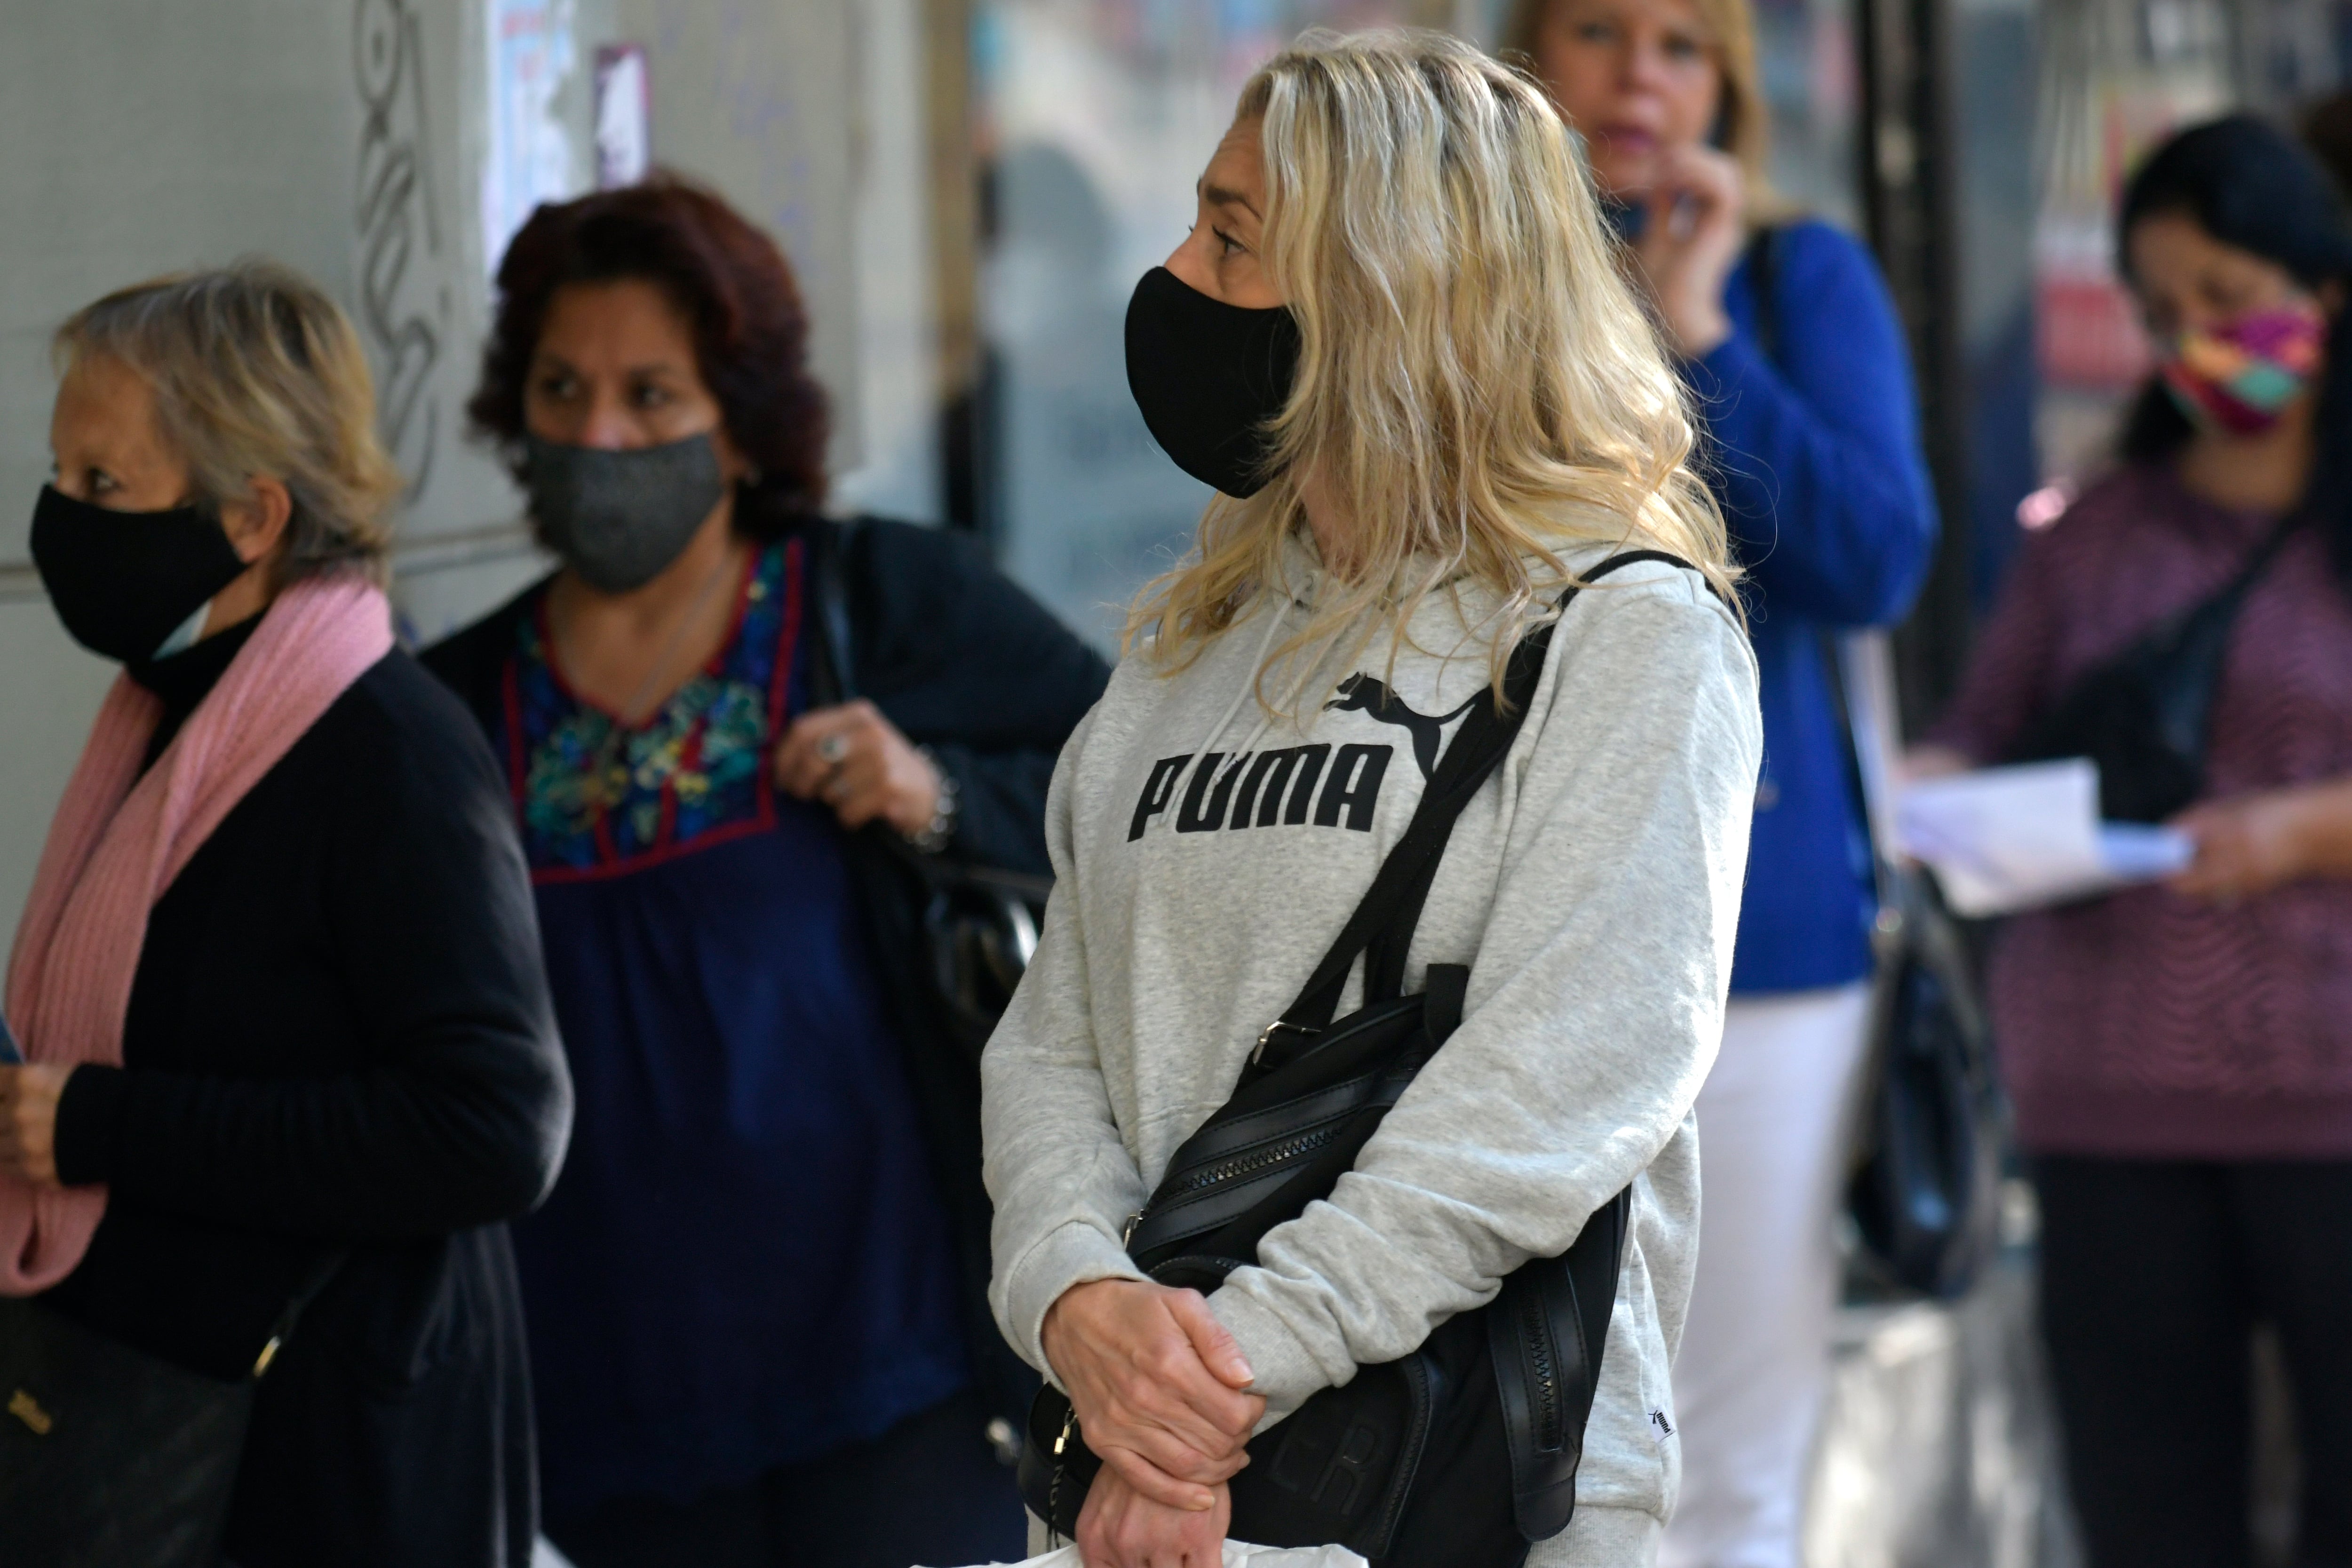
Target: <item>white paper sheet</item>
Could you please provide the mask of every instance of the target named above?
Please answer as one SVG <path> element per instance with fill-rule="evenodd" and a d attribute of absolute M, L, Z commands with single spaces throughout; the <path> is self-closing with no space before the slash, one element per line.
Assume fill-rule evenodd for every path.
<path fill-rule="evenodd" d="M 1227 1540 L 1223 1549 L 1223 1568 L 1369 1568 L 1366 1560 L 1340 1546 L 1290 1549 L 1265 1547 Z M 1016 1565 L 990 1564 L 987 1568 L 1084 1568 L 1077 1548 L 1074 1545 L 1030 1558 Z"/>
<path fill-rule="evenodd" d="M 2194 842 L 2176 829 L 2099 820 L 2097 768 L 2085 758 L 1979 770 L 1912 784 L 1900 793 L 1895 815 L 1901 851 L 1933 868 L 1950 907 L 1962 915 L 1979 918 L 2057 904 L 2175 874 L 2193 858 Z"/>

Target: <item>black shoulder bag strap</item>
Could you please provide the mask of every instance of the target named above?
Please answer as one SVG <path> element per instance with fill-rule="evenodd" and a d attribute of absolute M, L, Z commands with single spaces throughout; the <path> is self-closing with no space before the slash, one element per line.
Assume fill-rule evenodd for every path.
<path fill-rule="evenodd" d="M 1580 590 L 1629 565 L 1654 561 L 1689 570 L 1690 563 L 1665 552 L 1647 549 L 1620 552 L 1585 573 L 1558 601 L 1559 614 L 1517 642 L 1505 667 L 1502 712 L 1492 701 L 1475 704 L 1443 758 L 1401 839 L 1385 858 L 1371 885 L 1295 1000 L 1259 1039 L 1259 1057 L 1266 1056 L 1283 1035 L 1311 1038 L 1331 1024 L 1357 956 L 1366 958 L 1364 1000 L 1368 1004 L 1402 995 L 1406 953 L 1455 820 L 1507 753 L 1532 701 L 1559 622 Z"/>
<path fill-rule="evenodd" d="M 810 577 L 814 589 L 809 605 L 818 617 L 816 646 L 820 653 L 812 690 L 814 706 L 835 706 L 856 697 L 856 668 L 848 606 L 848 557 L 861 532 L 860 520 L 815 518 L 809 528 Z"/>
<path fill-rule="evenodd" d="M 1778 364 L 1781 340 L 1779 303 L 1777 293 L 1780 226 L 1767 224 L 1757 228 L 1744 251 L 1754 309 L 1751 331 L 1766 359 Z"/>

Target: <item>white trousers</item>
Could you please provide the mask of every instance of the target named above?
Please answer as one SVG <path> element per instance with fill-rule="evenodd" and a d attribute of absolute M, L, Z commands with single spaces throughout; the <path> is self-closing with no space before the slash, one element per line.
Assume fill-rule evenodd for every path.
<path fill-rule="evenodd" d="M 1840 1279 L 1833 1229 L 1846 1176 L 1851 1109 L 1867 1035 L 1869 987 L 1862 983 L 1843 988 L 1732 999 L 1718 1058 L 1696 1100 L 1702 1194 L 1699 1250 L 1688 1319 L 1673 1374 L 1683 1466 L 1680 1500 L 1659 1554 L 1660 1568 L 1799 1568 L 1803 1492 L 1829 1371 L 1829 1342 Z"/>

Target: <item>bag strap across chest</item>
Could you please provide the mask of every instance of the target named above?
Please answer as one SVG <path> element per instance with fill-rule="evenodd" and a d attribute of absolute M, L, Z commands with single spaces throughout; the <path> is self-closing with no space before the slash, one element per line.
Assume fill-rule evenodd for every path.
<path fill-rule="evenodd" d="M 1407 953 L 1454 823 L 1473 797 L 1501 764 L 1528 715 L 1556 627 L 1580 589 L 1627 566 L 1652 561 L 1689 570 L 1690 563 L 1664 551 L 1643 549 L 1616 553 L 1584 574 L 1559 599 L 1559 615 L 1528 634 L 1514 647 L 1505 668 L 1500 711 L 1492 700 L 1475 703 L 1443 756 L 1402 837 L 1384 859 L 1370 886 L 1295 1000 L 1260 1037 L 1258 1058 L 1307 1044 L 1335 1018 L 1349 974 L 1360 956 L 1366 960 L 1364 999 L 1368 1004 L 1401 996 Z"/>

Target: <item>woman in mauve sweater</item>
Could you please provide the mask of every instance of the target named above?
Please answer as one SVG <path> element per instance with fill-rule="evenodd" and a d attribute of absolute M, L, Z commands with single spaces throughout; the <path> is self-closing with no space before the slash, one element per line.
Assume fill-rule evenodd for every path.
<path fill-rule="evenodd" d="M 2284 519 L 2303 521 L 2251 590 L 2233 627 L 2211 712 L 2204 796 L 2177 821 L 2197 839 L 2196 862 L 2176 881 L 2013 918 L 1990 958 L 1991 1004 L 2021 1142 L 2034 1158 L 2043 1208 L 2043 1314 L 2076 1506 L 2096 1568 L 2248 1562 L 2248 1333 L 2256 1318 L 2277 1325 L 2294 1386 L 2305 1470 L 2300 1563 L 2352 1561 L 2352 1342 L 2343 1331 L 2352 1291 L 2352 489 L 2346 469 L 2352 371 L 2336 347 L 2352 239 L 2324 174 L 2280 132 L 2247 118 L 2189 131 L 2151 158 L 2124 199 L 2122 263 L 2158 342 L 2161 365 L 2126 431 L 2124 466 L 2091 489 L 2021 557 L 1928 765 L 2000 762 L 2084 675 L 2228 583 Z"/>

